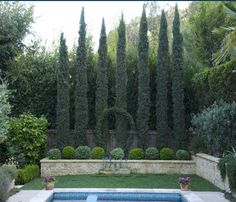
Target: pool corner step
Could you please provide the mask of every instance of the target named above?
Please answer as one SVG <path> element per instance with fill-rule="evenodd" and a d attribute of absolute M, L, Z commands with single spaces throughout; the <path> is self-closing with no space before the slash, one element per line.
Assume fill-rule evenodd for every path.
<path fill-rule="evenodd" d="M 88 195 L 87 200 L 86 198 L 86 202 L 97 202 L 97 195 Z"/>

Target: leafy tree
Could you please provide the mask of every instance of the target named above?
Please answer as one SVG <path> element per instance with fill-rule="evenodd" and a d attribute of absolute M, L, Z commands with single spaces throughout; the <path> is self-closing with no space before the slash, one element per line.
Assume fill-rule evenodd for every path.
<path fill-rule="evenodd" d="M 88 121 L 88 107 L 87 92 L 88 88 L 87 83 L 87 71 L 86 64 L 87 60 L 86 39 L 86 26 L 84 18 L 84 8 L 82 8 L 80 22 L 79 38 L 79 42 L 77 52 L 77 63 L 76 76 L 75 97 L 75 144 L 78 145 L 87 145 L 86 132 Z"/>
<path fill-rule="evenodd" d="M 9 97 L 10 93 L 8 89 L 7 88 L 7 83 L 2 80 L 0 76 L 1 85 L 0 83 L 0 143 L 4 142 L 4 141 L 6 138 L 6 134 L 8 133 L 9 125 L 9 116 L 11 111 L 11 107 L 9 101 Z"/>
<path fill-rule="evenodd" d="M 8 64 L 10 60 L 11 60 L 20 52 L 21 52 L 24 47 L 23 40 L 27 33 L 29 33 L 30 27 L 33 22 L 33 6 L 26 6 L 26 5 L 19 2 L 0 2 L 0 71 L 1 69 L 4 76 L 8 68 Z"/>
<path fill-rule="evenodd" d="M 141 17 L 139 34 L 138 53 L 139 58 L 138 59 L 138 99 L 137 120 L 137 129 L 139 140 L 139 146 L 143 148 L 143 149 L 147 147 L 147 138 L 149 127 L 149 114 L 150 100 L 149 83 L 149 79 L 148 58 L 148 40 L 147 33 L 148 27 L 145 9 L 143 7 L 142 17 Z"/>
<path fill-rule="evenodd" d="M 157 124 L 156 128 L 158 136 L 157 141 L 158 146 L 161 148 L 167 145 L 168 125 L 168 79 L 169 57 L 168 39 L 167 34 L 167 23 L 164 10 L 162 12 L 161 19 L 159 37 L 159 41 L 157 61 L 157 66 L 156 83 L 157 87 L 156 102 L 156 112 L 157 120 L 156 124 Z"/>
<path fill-rule="evenodd" d="M 118 29 L 118 34 L 117 51 L 117 55 L 116 62 L 117 60 L 116 77 L 116 100 L 115 105 L 117 108 L 121 108 L 124 110 L 128 109 L 127 108 L 126 93 L 127 95 L 127 77 L 125 61 L 126 55 L 126 42 L 125 27 L 125 23 L 123 17 L 123 13 L 122 15 Z M 126 143 L 127 133 L 127 125 L 126 121 L 122 116 L 118 115 L 116 117 L 116 137 L 117 145 L 118 147 L 122 147 Z"/>
<path fill-rule="evenodd" d="M 64 37 L 64 36 L 63 32 L 60 37 L 59 59 L 59 62 L 57 72 L 57 123 L 56 127 L 57 131 L 57 145 L 62 148 L 63 147 L 68 144 L 68 142 L 70 131 L 69 107 L 69 101 L 70 103 L 69 94 L 69 69 L 68 64 L 69 66 L 68 59 L 68 54 L 67 50 L 66 41 Z"/>
<path fill-rule="evenodd" d="M 173 110 L 173 123 L 174 135 L 176 139 L 176 144 L 177 148 L 185 148 L 187 139 L 185 129 L 185 119 L 184 98 L 184 93 L 183 72 L 183 46 L 182 42 L 183 42 L 182 36 L 180 32 L 180 25 L 179 14 L 177 5 L 176 4 L 175 10 L 175 14 L 173 24 L 173 43 L 172 47 L 173 61 L 172 87 Z"/>
<path fill-rule="evenodd" d="M 98 53 L 98 58 L 97 77 L 96 84 L 97 88 L 96 93 L 96 119 L 98 122 L 100 115 L 101 117 L 102 112 L 106 107 L 107 109 L 108 90 L 107 85 L 107 47 L 106 40 L 107 42 L 106 36 L 106 32 L 104 19 L 103 18 L 101 32 L 100 37 Z"/>
<path fill-rule="evenodd" d="M 222 155 L 224 151 L 229 150 L 233 147 L 235 147 L 236 139 L 236 135 L 235 137 L 236 131 L 236 105 L 234 101 L 232 104 L 225 102 L 221 100 L 221 101 L 213 103 L 211 106 L 205 109 L 199 113 L 194 115 L 191 122 L 192 124 L 192 131 L 196 134 L 198 134 L 206 139 L 207 145 L 209 150 L 211 154 L 218 155 Z"/>

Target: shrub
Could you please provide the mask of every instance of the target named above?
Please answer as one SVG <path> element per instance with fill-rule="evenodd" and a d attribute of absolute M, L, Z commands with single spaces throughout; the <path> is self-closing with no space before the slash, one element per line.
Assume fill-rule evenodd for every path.
<path fill-rule="evenodd" d="M 168 148 L 162 148 L 160 151 L 160 159 L 163 160 L 170 160 L 174 158 L 174 153 L 172 149 Z"/>
<path fill-rule="evenodd" d="M 48 152 L 48 158 L 51 159 L 61 159 L 61 151 L 59 149 L 55 148 L 54 149 L 50 149 Z"/>
<path fill-rule="evenodd" d="M 190 149 L 194 154 L 199 153 L 207 153 L 207 149 L 206 140 L 204 137 L 200 136 L 194 136 L 192 140 L 190 145 Z"/>
<path fill-rule="evenodd" d="M 190 156 L 188 152 L 189 151 L 183 150 L 179 149 L 181 150 L 177 150 L 176 155 L 176 159 L 179 160 L 189 160 L 190 158 Z"/>
<path fill-rule="evenodd" d="M 93 160 L 94 159 L 103 159 L 105 155 L 105 150 L 101 147 L 94 147 L 92 150 L 91 155 Z"/>
<path fill-rule="evenodd" d="M 72 146 L 68 146 L 64 147 L 64 148 L 62 152 L 62 155 L 64 159 L 70 159 L 74 158 L 75 150 Z"/>
<path fill-rule="evenodd" d="M 0 168 L 0 201 L 6 201 L 8 193 L 9 186 L 11 182 L 11 178 L 9 174 L 6 170 L 7 169 L 3 169 L 1 166 Z"/>
<path fill-rule="evenodd" d="M 6 173 L 8 173 L 11 179 L 12 180 L 16 178 L 17 176 L 17 171 L 16 166 L 10 165 L 6 165 L 5 163 L 2 167 L 2 169 L 4 169 Z"/>
<path fill-rule="evenodd" d="M 86 146 L 79 146 L 75 151 L 75 153 L 74 157 L 77 159 L 89 159 L 91 156 L 91 151 L 90 147 Z"/>
<path fill-rule="evenodd" d="M 148 159 L 153 160 L 158 159 L 159 155 L 159 152 L 157 148 L 153 147 L 150 147 L 146 149 L 145 154 L 145 158 Z"/>
<path fill-rule="evenodd" d="M 124 152 L 122 148 L 117 148 L 113 149 L 110 153 L 111 157 L 111 159 L 117 159 L 115 160 L 119 159 L 123 159 L 124 157 Z"/>
<path fill-rule="evenodd" d="M 44 153 L 46 137 L 47 127 L 47 122 L 46 118 L 42 116 L 39 118 L 36 117 L 31 114 L 27 114 L 25 113 L 21 115 L 20 114 L 19 118 L 15 118 L 10 121 L 10 127 L 7 140 L 11 147 L 13 148 L 14 152 L 13 157 L 14 155 L 15 159 L 20 159 L 19 156 L 23 154 L 24 159 L 25 157 L 25 162 L 23 163 L 30 164 L 38 163 L 41 158 L 43 157 Z"/>
<path fill-rule="evenodd" d="M 131 150 L 130 151 L 128 155 L 128 158 L 134 160 L 139 160 L 144 158 L 144 153 L 142 149 L 140 148 L 134 148 Z"/>
<path fill-rule="evenodd" d="M 38 165 L 27 165 L 27 166 L 21 169 L 19 169 L 17 173 L 16 184 L 24 184 L 30 181 L 39 176 L 40 172 L 39 167 Z"/>

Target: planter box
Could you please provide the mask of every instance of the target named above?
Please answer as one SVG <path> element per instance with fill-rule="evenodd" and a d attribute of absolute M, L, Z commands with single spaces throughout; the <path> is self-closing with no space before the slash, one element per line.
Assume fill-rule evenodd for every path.
<path fill-rule="evenodd" d="M 46 158 L 41 160 L 41 176 L 54 175 L 56 176 L 61 175 L 69 175 L 92 174 L 97 174 L 101 171 L 108 168 L 113 169 L 116 173 L 120 169 L 124 168 L 125 169 L 129 169 L 132 173 L 149 174 L 151 173 L 156 174 L 196 174 L 196 165 L 195 161 L 189 161 L 167 160 L 121 160 L 123 161 L 117 160 L 111 160 L 113 161 L 105 160 L 50 160 Z"/>

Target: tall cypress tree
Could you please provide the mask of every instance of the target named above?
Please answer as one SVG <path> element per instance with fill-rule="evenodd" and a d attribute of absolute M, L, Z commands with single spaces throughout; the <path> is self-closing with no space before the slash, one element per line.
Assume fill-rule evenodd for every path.
<path fill-rule="evenodd" d="M 108 87 L 107 68 L 107 40 L 105 24 L 104 19 L 102 21 L 102 25 L 101 30 L 99 43 L 98 56 L 97 76 L 96 83 L 97 88 L 96 91 L 96 121 L 98 122 L 99 119 L 104 109 L 107 108 L 108 96 Z M 99 145 L 99 140 L 98 143 Z"/>
<path fill-rule="evenodd" d="M 68 53 L 66 43 L 66 41 L 62 32 L 60 38 L 59 58 L 59 62 L 57 72 L 57 114 L 56 118 L 57 142 L 58 147 L 61 148 L 67 144 L 68 144 L 70 124 L 69 111 L 69 101 L 70 103 L 69 94 L 69 72 Z"/>
<path fill-rule="evenodd" d="M 87 145 L 86 132 L 88 121 L 88 108 L 87 91 L 88 87 L 87 80 L 86 57 L 87 59 L 86 42 L 86 26 L 84 18 L 84 8 L 82 8 L 80 22 L 79 39 L 76 60 L 76 66 L 77 64 L 76 72 L 76 76 L 75 97 L 75 142 L 76 146 L 79 145 Z"/>
<path fill-rule="evenodd" d="M 147 138 L 149 126 L 149 110 L 150 104 L 149 79 L 148 58 L 148 49 L 149 47 L 147 33 L 148 27 L 145 9 L 143 7 L 142 17 L 141 17 L 139 33 L 138 54 L 138 101 L 137 122 L 137 128 L 139 141 L 138 142 L 139 146 L 143 148 L 143 149 L 146 148 L 147 142 Z"/>
<path fill-rule="evenodd" d="M 126 54 L 126 34 L 125 23 L 123 17 L 123 13 L 122 15 L 118 29 L 118 33 L 117 52 L 117 57 L 116 78 L 116 98 L 115 105 L 117 108 L 121 108 L 125 110 L 127 109 L 127 102 L 126 98 L 127 90 L 127 75 L 125 62 Z M 119 147 L 123 147 L 126 143 L 127 133 L 127 125 L 126 121 L 123 116 L 117 115 L 116 118 L 116 139 L 117 145 L 115 145 Z"/>
<path fill-rule="evenodd" d="M 157 143 L 158 147 L 163 148 L 161 147 L 167 146 L 168 124 L 168 78 L 169 56 L 168 39 L 167 32 L 167 23 L 164 10 L 162 10 L 160 25 L 159 38 L 159 42 L 157 58 L 157 66 L 156 83 L 157 87 L 156 100 L 156 117 Z"/>
<path fill-rule="evenodd" d="M 178 8 L 176 4 L 173 25 L 173 42 L 172 46 L 173 62 L 172 83 L 172 89 L 173 111 L 173 127 L 174 133 L 176 140 L 176 144 L 177 148 L 185 148 L 186 142 L 185 119 L 184 98 L 184 90 L 183 69 L 183 41 L 182 36 L 180 32 L 180 22 Z"/>

